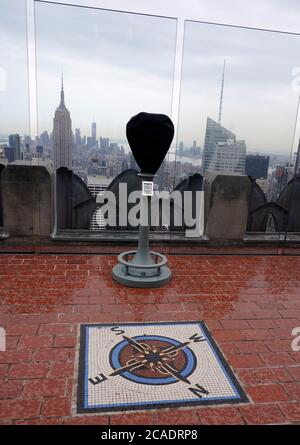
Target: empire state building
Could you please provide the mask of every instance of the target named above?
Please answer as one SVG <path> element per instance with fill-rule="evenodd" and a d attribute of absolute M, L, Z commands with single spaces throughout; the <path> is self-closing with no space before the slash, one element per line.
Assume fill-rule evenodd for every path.
<path fill-rule="evenodd" d="M 72 134 L 70 113 L 65 105 L 64 98 L 63 77 L 62 81 L 60 97 L 60 103 L 57 109 L 56 109 L 53 121 L 53 165 L 55 170 L 61 167 L 66 167 L 71 170 L 72 166 Z"/>

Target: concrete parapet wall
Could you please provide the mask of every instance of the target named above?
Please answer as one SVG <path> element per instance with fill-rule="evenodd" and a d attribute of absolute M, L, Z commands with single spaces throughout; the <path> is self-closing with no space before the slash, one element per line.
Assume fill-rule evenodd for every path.
<path fill-rule="evenodd" d="M 10 237 L 49 237 L 52 230 L 52 204 L 51 177 L 46 167 L 41 166 L 16 165 L 12 164 L 6 167 L 2 172 L 1 178 L 2 186 L 2 201 L 3 223 L 4 228 Z"/>
<path fill-rule="evenodd" d="M 212 240 L 242 240 L 246 230 L 251 187 L 251 182 L 248 176 L 232 175 L 224 175 L 210 172 L 205 175 L 204 182 L 205 210 L 205 234 Z"/>
<path fill-rule="evenodd" d="M 52 204 L 53 200 L 53 177 L 45 166 L 17 165 L 9 164 L 2 170 L 1 179 L 2 205 L 2 217 L 4 230 L 15 243 L 18 238 L 26 237 L 43 238 L 50 238 L 53 229 L 54 213 Z M 204 179 L 205 211 L 205 228 L 206 242 L 208 237 L 211 242 L 222 240 L 242 241 L 244 235 L 246 231 L 250 194 L 251 182 L 247 176 L 217 174 L 213 173 L 207 173 Z M 95 241 L 95 233 L 85 230 L 85 238 L 90 236 L 91 242 Z M 76 238 L 76 232 L 71 226 L 67 232 L 72 232 Z M 64 206 L 68 206 L 68 200 L 64 201 Z M 74 237 L 69 240 L 74 242 Z M 81 238 L 77 237 L 79 243 Z"/>

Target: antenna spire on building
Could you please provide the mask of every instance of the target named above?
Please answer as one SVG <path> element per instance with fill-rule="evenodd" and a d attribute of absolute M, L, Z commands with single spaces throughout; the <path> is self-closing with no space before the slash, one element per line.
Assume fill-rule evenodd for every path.
<path fill-rule="evenodd" d="M 63 76 L 63 71 L 61 74 L 61 95 L 60 106 L 64 107 L 65 106 L 64 97 L 64 91 Z"/>
<path fill-rule="evenodd" d="M 224 81 L 225 73 L 226 59 L 224 59 L 223 68 L 222 79 L 221 88 L 220 99 L 219 110 L 218 123 L 221 124 L 222 113 L 223 99 Z"/>

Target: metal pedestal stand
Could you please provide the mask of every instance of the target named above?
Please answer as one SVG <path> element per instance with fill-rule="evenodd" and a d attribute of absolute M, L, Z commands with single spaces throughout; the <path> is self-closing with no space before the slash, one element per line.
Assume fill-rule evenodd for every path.
<path fill-rule="evenodd" d="M 138 249 L 124 252 L 118 256 L 118 263 L 113 269 L 112 274 L 115 281 L 128 287 L 145 288 L 159 287 L 167 283 L 171 278 L 171 270 L 166 266 L 167 262 L 167 258 L 163 255 L 149 250 L 149 228 L 148 199 L 150 198 L 142 193 L 140 209 L 140 219 L 139 234 Z M 143 181 L 153 182 L 153 175 L 139 173 Z"/>

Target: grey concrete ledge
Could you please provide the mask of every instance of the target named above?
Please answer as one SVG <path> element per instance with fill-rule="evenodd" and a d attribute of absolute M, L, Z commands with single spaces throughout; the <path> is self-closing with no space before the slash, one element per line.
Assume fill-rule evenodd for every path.
<path fill-rule="evenodd" d="M 243 240 L 246 243 L 262 243 L 260 242 L 267 243 L 286 242 L 291 243 L 300 243 L 300 233 L 298 232 L 291 232 L 287 233 L 283 232 L 272 233 L 252 232 L 253 233 L 248 233 L 244 235 Z"/>
<path fill-rule="evenodd" d="M 54 241 L 88 241 L 116 243 L 120 243 L 137 242 L 138 238 L 138 231 L 127 231 L 117 230 L 113 231 L 107 230 L 103 231 L 77 230 L 71 229 L 73 230 L 59 230 L 51 234 L 51 239 Z M 179 242 L 187 244 L 201 243 L 205 243 L 209 241 L 209 238 L 205 235 L 200 237 L 190 238 L 185 237 L 184 232 L 174 232 L 150 231 L 149 237 L 151 241 L 174 242 Z"/>

